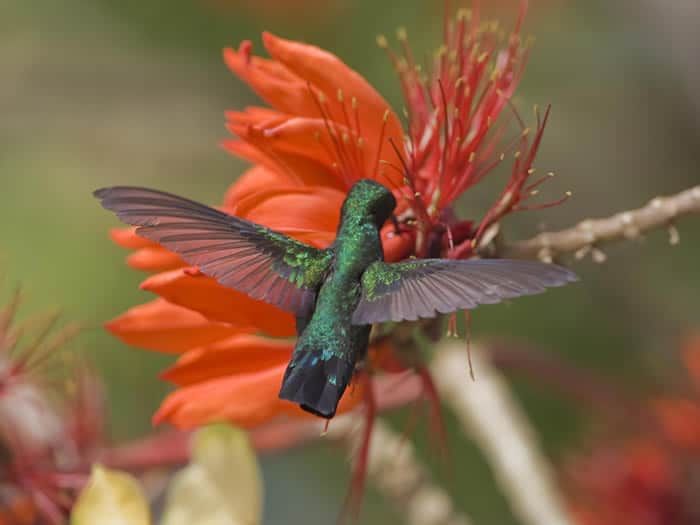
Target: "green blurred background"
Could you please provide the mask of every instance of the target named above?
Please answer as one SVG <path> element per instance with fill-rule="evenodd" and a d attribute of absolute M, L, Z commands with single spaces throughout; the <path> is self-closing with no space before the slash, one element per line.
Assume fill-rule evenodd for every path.
<path fill-rule="evenodd" d="M 151 415 L 168 388 L 155 376 L 171 359 L 124 346 L 103 332 L 101 324 L 132 306 L 151 299 L 137 288 L 143 276 L 123 265 L 125 252 L 111 244 L 106 231 L 117 223 L 89 194 L 99 186 L 117 184 L 146 184 L 215 204 L 245 166 L 217 146 L 225 136 L 223 111 L 256 102 L 254 96 L 223 66 L 220 49 L 250 38 L 259 52 L 262 29 L 313 43 L 334 52 L 367 77 L 399 110 L 401 106 L 396 78 L 384 53 L 376 47 L 375 36 L 405 26 L 419 57 L 439 46 L 443 2 L 408 0 L 400 2 L 354 1 L 118 0 L 4 1 L 0 21 L 0 268 L 4 288 L 20 282 L 26 294 L 25 313 L 60 307 L 66 319 L 83 321 L 86 328 L 76 345 L 97 362 L 108 384 L 113 436 L 121 439 L 147 432 Z M 533 0 L 525 31 L 538 37 L 516 102 L 527 117 L 533 104 L 554 106 L 536 166 L 559 173 L 543 193 L 554 198 L 571 189 L 575 197 L 559 208 L 509 218 L 506 233 L 512 238 L 641 205 L 657 194 L 673 193 L 699 182 L 700 126 L 699 5 L 696 0 L 585 0 Z M 630 386 L 651 380 L 676 359 L 678 337 L 699 324 L 700 221 L 695 217 L 680 222 L 681 245 L 671 248 L 665 231 L 610 249 L 604 266 L 584 261 L 572 265 L 584 280 L 578 285 L 500 307 L 479 309 L 472 316 L 473 337 L 513 336 Z M 342 454 L 327 446 L 264 458 L 267 498 L 265 523 L 333 523 L 349 478 Z M 477 450 L 455 432 L 451 432 L 452 474 L 437 467 L 436 475 L 477 524 L 510 524 L 514 521 Z M 580 441 L 587 419 L 556 393 L 516 373 L 513 382 L 554 461 Z M 503 176 L 465 198 L 464 209 L 473 216 L 484 212 Z M 362 523 L 399 522 L 371 490 Z M 485 1 L 486 9 L 513 21 L 518 0 Z M 420 430 L 416 438 L 423 458 L 436 466 L 428 440 Z"/>

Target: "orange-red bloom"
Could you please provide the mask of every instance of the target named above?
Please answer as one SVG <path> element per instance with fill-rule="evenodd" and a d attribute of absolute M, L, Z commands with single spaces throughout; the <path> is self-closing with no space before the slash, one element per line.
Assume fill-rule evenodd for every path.
<path fill-rule="evenodd" d="M 646 412 L 649 420 L 638 425 L 636 434 L 615 443 L 598 443 L 590 453 L 577 456 L 568 463 L 566 471 L 575 514 L 582 525 L 686 525 L 697 523 L 698 509 L 696 480 L 700 474 L 700 355 L 700 337 L 687 340 L 683 353 L 687 368 L 692 380 L 687 391 L 670 393 L 652 399 Z"/>
<path fill-rule="evenodd" d="M 39 326 L 28 323 L 21 327 L 14 327 L 13 322 L 19 301 L 18 293 L 8 306 L 0 310 L 0 525 L 27 525 L 38 522 L 56 525 L 64 524 L 71 505 L 78 491 L 87 480 L 88 474 L 84 469 L 97 448 L 102 444 L 103 417 L 104 413 L 100 385 L 95 377 L 84 366 L 62 376 L 73 388 L 68 389 L 57 386 L 63 367 L 55 354 L 76 331 L 70 326 L 51 334 L 52 322 Z"/>
<path fill-rule="evenodd" d="M 371 177 L 391 189 L 397 198 L 396 224 L 386 224 L 381 233 L 387 261 L 414 256 L 469 257 L 484 229 L 518 207 L 530 189 L 526 187 L 547 115 L 533 132 L 520 128 L 514 137 L 508 137 L 506 123 L 500 120 L 521 75 L 526 55 L 519 34 L 526 5 L 523 1 L 518 25 L 502 49 L 495 31 L 482 26 L 477 16 L 460 15 L 455 23 L 446 25 L 444 49 L 438 54 L 431 78 L 422 78 L 405 45 L 406 58 L 395 57 L 411 119 L 407 134 L 386 101 L 363 77 L 332 54 L 317 47 L 263 33 L 263 41 L 270 58 L 254 57 L 250 41 L 223 52 L 227 66 L 253 89 L 267 105 L 227 112 L 227 127 L 235 137 L 222 143 L 226 150 L 254 165 L 228 189 L 220 205 L 225 211 L 285 233 L 301 241 L 319 247 L 327 247 L 335 237 L 341 204 L 354 181 Z M 271 341 L 295 335 L 293 316 L 216 283 L 160 246 L 137 237 L 132 229 L 113 230 L 113 241 L 133 251 L 126 262 L 134 268 L 159 272 L 142 282 L 142 288 L 160 296 L 154 303 L 135 307 L 108 324 L 108 329 L 129 344 L 182 355 L 163 377 L 180 387 L 163 404 L 155 419 L 186 428 L 222 418 L 250 428 L 280 415 L 303 415 L 297 407 L 276 398 L 285 366 L 293 346 L 293 340 Z M 480 222 L 457 219 L 452 206 L 460 194 L 483 178 L 508 153 L 515 156 L 511 178 L 502 194 Z M 361 400 L 361 393 L 349 390 L 341 406 L 347 409 Z"/>

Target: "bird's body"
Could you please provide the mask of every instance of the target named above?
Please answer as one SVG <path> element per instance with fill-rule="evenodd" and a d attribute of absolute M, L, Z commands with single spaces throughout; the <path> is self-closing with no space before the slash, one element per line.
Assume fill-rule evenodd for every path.
<path fill-rule="evenodd" d="M 143 188 L 117 187 L 98 190 L 94 193 L 106 208 L 114 211 L 125 222 L 136 226 L 139 235 L 160 243 L 223 284 L 295 314 L 297 321 L 297 342 L 280 388 L 280 397 L 298 404 L 304 409 L 325 418 L 333 418 L 339 401 L 351 379 L 357 363 L 366 356 L 371 324 L 388 321 L 414 320 L 514 297 L 538 293 L 551 286 L 560 286 L 576 279 L 573 273 L 561 267 L 532 261 L 413 259 L 397 263 L 385 263 L 379 230 L 397 206 L 393 193 L 376 182 L 365 179 L 353 184 L 343 204 L 336 239 L 327 249 L 314 248 L 265 227 L 171 194 Z"/>
<path fill-rule="evenodd" d="M 391 193 L 380 185 L 367 181 L 363 184 L 354 186 L 347 198 L 341 212 L 341 218 L 335 241 L 329 249 L 333 255 L 328 272 L 318 292 L 315 308 L 309 320 L 301 319 L 298 324 L 299 332 L 293 355 L 284 377 L 279 397 L 298 403 L 305 409 L 324 417 L 333 417 L 337 404 L 352 376 L 357 362 L 364 358 L 368 347 L 370 325 L 352 325 L 352 317 L 361 298 L 362 285 L 361 277 L 370 264 L 385 259 L 378 229 L 392 212 L 396 203 Z"/>

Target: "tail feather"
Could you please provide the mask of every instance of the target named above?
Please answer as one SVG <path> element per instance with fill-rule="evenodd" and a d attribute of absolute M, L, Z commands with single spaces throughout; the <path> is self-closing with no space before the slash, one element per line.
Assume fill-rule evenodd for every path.
<path fill-rule="evenodd" d="M 339 402 L 353 374 L 355 363 L 335 354 L 316 349 L 308 350 L 298 350 L 299 357 L 295 356 L 290 363 L 285 373 L 279 397 L 299 404 L 301 408 L 316 415 L 329 419 L 334 417 Z"/>

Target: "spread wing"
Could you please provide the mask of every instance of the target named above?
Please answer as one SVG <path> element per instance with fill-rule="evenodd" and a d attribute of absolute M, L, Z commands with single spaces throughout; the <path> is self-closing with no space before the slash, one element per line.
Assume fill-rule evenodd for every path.
<path fill-rule="evenodd" d="M 114 212 L 125 223 L 137 226 L 136 233 L 158 243 L 179 254 L 187 263 L 198 266 L 201 272 L 216 279 L 222 285 L 236 289 L 255 299 L 263 300 L 302 317 L 308 315 L 315 301 L 317 291 L 331 263 L 332 255 L 331 250 L 319 250 L 255 223 L 241 219 L 193 201 L 160 191 L 135 187 L 114 187 L 100 189 L 94 192 L 104 207 Z"/>
<path fill-rule="evenodd" d="M 368 324 L 390 321 L 412 320 L 433 317 L 440 313 L 449 313 L 462 309 L 470 310 L 481 304 L 497 303 L 506 299 L 543 292 L 547 287 L 554 287 L 578 280 L 574 273 L 560 266 L 530 261 L 498 259 L 459 260 L 437 259 L 415 259 L 397 263 L 376 262 L 370 265 L 362 277 L 362 296 L 353 316 L 353 324 Z"/>

